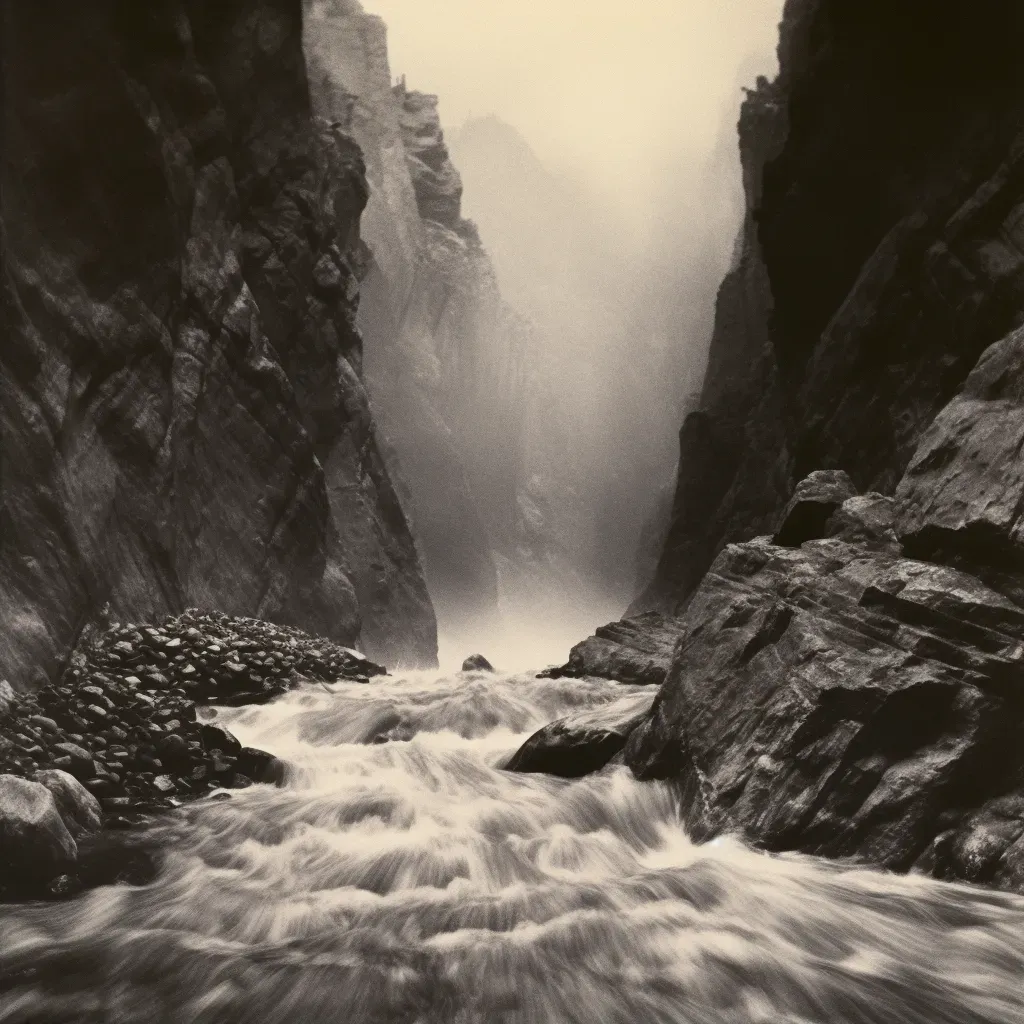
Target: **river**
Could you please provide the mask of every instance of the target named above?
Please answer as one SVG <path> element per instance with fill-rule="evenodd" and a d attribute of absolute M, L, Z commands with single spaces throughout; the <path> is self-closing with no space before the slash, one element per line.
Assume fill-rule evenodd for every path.
<path fill-rule="evenodd" d="M 793 856 L 767 856 L 728 839 L 697 847 L 689 842 L 668 786 L 637 782 L 621 767 L 578 781 L 504 773 L 499 766 L 536 727 L 575 710 L 649 701 L 651 693 L 613 683 L 435 672 L 397 675 L 370 684 L 305 687 L 266 707 L 220 711 L 217 717 L 246 743 L 272 750 L 290 764 L 283 788 L 260 786 L 190 806 L 164 832 L 169 852 L 153 885 L 97 889 L 69 903 L 6 908 L 0 921 L 0 1023 L 108 1022 L 242 1024 L 542 1022 L 736 1024 L 961 1024 L 1024 1021 L 1024 899 L 912 877 L 900 877 Z"/>

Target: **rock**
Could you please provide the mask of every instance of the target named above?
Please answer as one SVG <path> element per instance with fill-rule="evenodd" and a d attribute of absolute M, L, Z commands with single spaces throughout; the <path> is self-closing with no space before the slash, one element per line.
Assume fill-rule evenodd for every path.
<path fill-rule="evenodd" d="M 678 634 L 678 623 L 654 611 L 636 617 L 600 627 L 594 635 L 572 648 L 568 664 L 541 674 L 546 677 L 592 677 L 613 679 L 628 683 L 647 685 L 660 685 L 664 680 L 670 664 Z"/>
<path fill-rule="evenodd" d="M 214 751 L 218 750 L 225 754 L 236 756 L 241 750 L 242 745 L 228 730 L 216 724 L 206 723 L 201 726 L 202 743 L 207 750 Z"/>
<path fill-rule="evenodd" d="M 1015 238 L 1022 106 L 1019 11 L 1011 4 L 995 4 L 986 18 L 968 22 L 953 8 L 929 13 L 930 47 L 919 47 L 920 20 L 857 4 L 858 29 L 845 20 L 842 0 L 786 4 L 781 28 L 779 77 L 748 91 L 739 120 L 746 214 L 732 265 L 718 293 L 715 324 L 699 405 L 707 427 L 698 458 L 692 434 L 682 440 L 676 509 L 656 581 L 634 608 L 678 612 L 724 546 L 772 532 L 796 481 L 817 467 L 843 467 L 863 490 L 891 494 L 934 419 L 963 386 L 982 353 L 1021 323 L 1024 312 L 1024 259 Z M 958 457 L 934 435 L 936 468 L 918 467 L 913 472 L 946 477 L 953 489 L 944 497 L 926 485 L 939 504 L 908 525 L 913 532 L 932 523 L 958 532 L 957 494 L 967 521 L 983 523 L 989 494 L 997 517 L 1003 504 L 998 466 L 985 454 L 977 471 L 970 469 L 966 446 Z M 948 118 L 921 118 L 922 101 L 933 109 L 948 102 Z M 1008 454 L 1012 430 L 993 440 L 993 450 Z M 956 417 L 974 416 L 965 393 Z M 1000 417 L 998 401 L 982 416 L 992 424 Z M 1007 391 L 1007 423 L 1017 417 Z M 907 53 L 915 53 L 914 70 L 907 74 Z"/>
<path fill-rule="evenodd" d="M 645 717 L 654 698 L 651 694 L 558 720 L 546 726 L 531 736 L 506 764 L 505 770 L 522 773 L 542 773 L 568 778 L 579 778 L 603 768 L 623 750 L 630 735 Z"/>
<path fill-rule="evenodd" d="M 1024 329 L 1017 330 L 987 349 L 956 397 L 941 411 L 927 431 L 898 486 L 896 496 L 900 509 L 898 531 L 910 550 L 929 556 L 958 554 L 974 562 L 1021 568 L 1024 564 L 1024 471 L 1020 454 L 1024 440 Z"/>
<path fill-rule="evenodd" d="M 186 740 L 175 733 L 171 733 L 162 737 L 157 745 L 158 754 L 162 763 L 175 770 L 184 768 L 189 762 L 189 748 Z"/>
<path fill-rule="evenodd" d="M 462 667 L 463 672 L 481 671 L 486 672 L 494 672 L 495 670 L 489 661 L 482 654 L 474 654 L 464 660 Z"/>
<path fill-rule="evenodd" d="M 53 796 L 59 815 L 72 837 L 77 840 L 83 836 L 97 832 L 102 827 L 101 808 L 95 797 L 73 776 L 62 770 L 42 770 L 33 775 L 33 780 L 44 786 Z"/>
<path fill-rule="evenodd" d="M 796 850 L 830 857 L 854 856 L 887 869 L 908 870 L 944 834 L 992 799 L 1016 791 L 1024 774 L 1024 751 L 1014 738 L 1024 730 L 1024 708 L 1014 692 L 1024 667 L 1024 610 L 966 573 L 831 539 L 805 542 L 801 548 L 778 547 L 763 539 L 726 547 L 680 617 L 677 657 L 647 719 L 630 735 L 623 758 L 638 777 L 672 779 L 679 787 L 688 828 L 697 839 L 730 829 L 771 850 Z M 958 877 L 997 877 L 1010 871 L 1007 845 L 995 853 L 987 845 L 982 868 L 951 856 L 944 868 Z"/>
<path fill-rule="evenodd" d="M 36 892 L 50 880 L 73 871 L 77 860 L 77 845 L 60 818 L 53 796 L 45 786 L 9 775 L 0 775 L 0 888 L 8 898 L 19 898 Z"/>
<path fill-rule="evenodd" d="M 840 471 L 816 471 L 800 482 L 782 514 L 775 535 L 775 544 L 796 547 L 808 540 L 821 538 L 825 535 L 826 525 L 832 516 L 846 500 L 855 496 L 857 492 L 847 473 Z"/>
<path fill-rule="evenodd" d="M 4 22 L 7 112 L 24 130 L 5 139 L 4 160 L 13 167 L 60 167 L 70 151 L 87 192 L 69 194 L 61 174 L 13 175 L 5 185 L 4 212 L 20 211 L 3 233 L 4 307 L 19 311 L 5 320 L 0 377 L 9 384 L 0 413 L 5 458 L 20 469 L 4 475 L 5 543 L 0 553 L 0 576 L 7 582 L 0 612 L 0 675 L 21 691 L 40 688 L 59 670 L 79 624 L 97 614 L 96 593 L 111 595 L 110 618 L 127 623 L 201 603 L 300 625 L 350 647 L 360 643 L 409 664 L 436 665 L 436 626 L 413 537 L 383 460 L 362 373 L 362 344 L 355 324 L 365 250 L 358 231 L 368 192 L 362 155 L 350 137 L 319 124 L 310 107 L 300 4 L 278 0 L 234 6 L 213 22 L 180 0 L 155 0 L 151 26 L 164 70 L 144 86 L 156 120 L 140 114 L 132 57 L 139 27 L 131 19 L 105 18 L 88 2 L 62 13 L 60 32 L 49 32 L 50 10 L 22 4 Z M 136 669 L 154 644 L 151 635 L 121 625 L 106 664 Z M 90 379 L 84 405 L 55 432 L 41 425 L 38 412 L 64 405 L 61 382 Z M 324 296 L 310 273 L 326 259 L 335 262 L 340 278 Z M 67 67 L 68 75 L 55 92 L 37 76 L 40 67 Z M 257 60 L 269 32 L 275 38 L 274 59 Z M 167 665 L 187 639 L 171 635 Z"/>
<path fill-rule="evenodd" d="M 78 780 L 90 779 L 93 775 L 93 755 L 77 744 L 68 742 L 54 744 L 53 748 L 55 755 L 62 755 L 71 759 L 66 769 Z"/>
<path fill-rule="evenodd" d="M 245 747 L 240 750 L 235 766 L 236 772 L 240 775 L 255 782 L 280 785 L 285 781 L 287 771 L 285 763 L 268 753 L 255 748 Z"/>
<path fill-rule="evenodd" d="M 836 538 L 852 544 L 858 544 L 870 549 L 896 555 L 902 554 L 901 543 L 896 532 L 896 527 L 899 505 L 893 498 L 876 493 L 872 493 L 847 499 L 827 522 L 824 535 Z"/>

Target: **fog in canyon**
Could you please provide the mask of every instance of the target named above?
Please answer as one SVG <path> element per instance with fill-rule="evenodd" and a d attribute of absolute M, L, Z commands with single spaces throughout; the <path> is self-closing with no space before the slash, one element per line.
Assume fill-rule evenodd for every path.
<path fill-rule="evenodd" d="M 386 21 L 390 70 L 414 88 L 436 95 L 443 138 L 464 188 L 461 214 L 474 223 L 495 271 L 502 298 L 530 327 L 517 344 L 515 382 L 493 376 L 480 388 L 441 355 L 441 372 L 460 393 L 458 415 L 444 415 L 468 469 L 468 486 L 479 506 L 482 487 L 471 464 L 500 465 L 510 487 L 481 514 L 498 570 L 499 616 L 490 615 L 479 587 L 451 603 L 436 566 L 467 562 L 465 549 L 431 556 L 431 541 L 425 541 L 427 577 L 439 618 L 442 656 L 485 643 L 521 667 L 558 657 L 581 633 L 619 614 L 651 577 L 667 523 L 678 453 L 678 430 L 703 375 L 717 289 L 731 258 L 744 207 L 735 127 L 743 88 L 776 70 L 775 48 L 781 3 L 645 3 L 628 11 L 595 5 L 583 13 L 570 3 L 508 5 L 448 0 L 425 9 L 404 0 L 377 0 L 364 5 Z M 412 520 L 422 546 L 425 523 L 414 507 L 431 484 L 413 482 Z M 507 428 L 498 450 L 486 440 L 504 402 Z M 492 362 L 509 342 L 506 336 L 477 340 Z M 375 337 L 365 329 L 372 395 Z M 438 473 L 436 487 L 448 491 L 447 474 Z"/>

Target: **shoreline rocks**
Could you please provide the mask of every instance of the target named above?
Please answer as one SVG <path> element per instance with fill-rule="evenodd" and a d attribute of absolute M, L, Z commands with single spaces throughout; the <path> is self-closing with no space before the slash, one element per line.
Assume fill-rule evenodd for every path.
<path fill-rule="evenodd" d="M 15 820 L 12 834 L 37 835 L 50 804 L 57 822 L 67 832 L 71 847 L 54 876 L 73 875 L 75 839 L 93 835 L 103 828 L 130 829 L 148 826 L 159 815 L 220 789 L 244 788 L 255 783 L 282 784 L 287 767 L 270 753 L 244 747 L 226 730 L 202 719 L 204 706 L 266 703 L 306 680 L 328 682 L 342 679 L 364 683 L 386 671 L 358 653 L 292 628 L 252 619 L 191 610 L 155 625 L 130 623 L 87 629 L 59 681 L 31 694 L 15 695 L 0 714 L 0 802 L 6 786 L 17 806 L 32 804 L 34 817 Z M 0 882 L 0 900 L 46 895 L 37 877 L 11 871 Z M 81 887 L 72 880 L 63 892 L 52 891 L 49 896 L 70 895 Z M 101 864 L 93 873 L 106 877 Z"/>

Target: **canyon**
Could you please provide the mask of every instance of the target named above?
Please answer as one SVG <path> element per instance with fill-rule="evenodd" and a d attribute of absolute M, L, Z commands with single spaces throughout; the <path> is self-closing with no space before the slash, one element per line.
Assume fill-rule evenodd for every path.
<path fill-rule="evenodd" d="M 1009 0 L 984 0 L 967 14 L 909 1 L 786 0 L 776 75 L 747 89 L 737 124 L 746 212 L 710 321 L 706 278 L 619 296 L 626 251 L 557 310 L 524 278 L 550 220 L 499 229 L 492 194 L 483 229 L 465 216 L 459 160 L 495 195 L 546 192 L 536 210 L 570 202 L 512 128 L 488 119 L 446 137 L 439 98 L 392 77 L 384 22 L 353 0 L 167 0 L 63 6 L 47 0 L 6 11 L 0 384 L 0 895 L 0 1021 L 120 1019 L 231 1019 L 376 1020 L 978 1020 L 1024 1019 L 1019 989 L 1024 883 L 1024 412 L 1024 152 L 1020 132 L 1024 15 Z M 540 629 L 581 619 L 571 602 L 601 590 L 625 615 L 577 643 L 563 666 L 508 672 L 490 647 L 451 673 L 438 668 L 439 642 L 497 635 L 519 604 Z M 585 342 L 599 334 L 617 359 L 583 366 Z M 516 174 L 487 165 L 496 150 L 515 153 Z M 675 415 L 679 438 L 652 436 Z M 615 244 L 588 222 L 593 247 Z"/>

